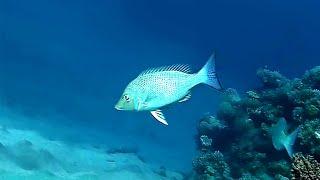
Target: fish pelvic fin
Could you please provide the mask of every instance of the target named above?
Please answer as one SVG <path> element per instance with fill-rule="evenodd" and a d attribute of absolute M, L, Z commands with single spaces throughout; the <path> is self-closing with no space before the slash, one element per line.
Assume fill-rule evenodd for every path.
<path fill-rule="evenodd" d="M 217 74 L 215 68 L 216 67 L 215 62 L 215 53 L 213 53 L 210 57 L 206 64 L 203 67 L 198 73 L 198 77 L 200 78 L 200 83 L 203 83 L 208 85 L 218 90 L 222 90 L 222 86 L 217 76 Z"/>
<path fill-rule="evenodd" d="M 297 137 L 299 133 L 301 128 L 299 127 L 295 129 L 291 134 L 286 137 L 284 142 L 283 143 L 284 146 L 287 151 L 289 156 L 290 156 L 291 159 L 293 155 L 293 147 L 295 143 Z"/>
<path fill-rule="evenodd" d="M 156 111 L 151 111 L 152 116 L 158 121 L 165 125 L 169 125 L 168 124 L 164 115 L 161 110 L 154 110 Z"/>
<path fill-rule="evenodd" d="M 191 93 L 189 90 L 188 94 L 178 101 L 179 102 L 181 103 L 187 101 L 191 98 Z"/>

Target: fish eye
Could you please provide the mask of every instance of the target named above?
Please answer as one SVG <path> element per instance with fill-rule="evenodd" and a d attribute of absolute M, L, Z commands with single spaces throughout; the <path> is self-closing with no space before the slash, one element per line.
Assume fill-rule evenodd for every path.
<path fill-rule="evenodd" d="M 123 98 L 128 102 L 130 102 L 130 97 L 128 95 L 124 95 Z"/>

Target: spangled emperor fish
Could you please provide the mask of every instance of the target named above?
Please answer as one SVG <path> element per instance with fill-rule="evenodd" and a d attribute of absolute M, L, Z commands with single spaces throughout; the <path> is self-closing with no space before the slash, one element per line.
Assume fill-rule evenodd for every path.
<path fill-rule="evenodd" d="M 218 90 L 222 89 L 221 85 L 217 77 L 215 69 L 215 57 L 213 54 L 200 71 L 196 73 L 191 73 L 188 65 L 176 65 L 151 69 L 142 72 L 139 76 L 129 83 L 115 107 L 117 110 L 138 111 L 150 111 L 155 119 L 168 126 L 168 124 L 160 108 L 176 102 L 183 102 L 189 99 L 191 96 L 190 92 L 193 87 L 199 84 L 206 84 Z"/>

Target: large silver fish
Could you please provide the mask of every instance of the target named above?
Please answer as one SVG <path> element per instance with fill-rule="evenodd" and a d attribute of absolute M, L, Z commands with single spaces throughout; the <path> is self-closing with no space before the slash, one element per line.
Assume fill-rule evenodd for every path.
<path fill-rule="evenodd" d="M 190 90 L 195 86 L 199 84 L 206 84 L 218 90 L 221 90 L 221 85 L 217 77 L 215 69 L 215 57 L 213 54 L 199 72 L 192 74 L 188 65 L 176 65 L 151 69 L 142 72 L 139 76 L 129 83 L 115 107 L 117 110 L 138 111 L 150 111 L 155 119 L 168 126 L 168 124 L 160 108 L 176 102 L 182 102 L 187 100 L 191 97 Z"/>

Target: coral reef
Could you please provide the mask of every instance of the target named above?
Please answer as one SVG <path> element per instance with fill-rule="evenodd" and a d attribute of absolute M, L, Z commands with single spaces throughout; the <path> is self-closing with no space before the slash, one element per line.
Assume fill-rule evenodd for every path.
<path fill-rule="evenodd" d="M 260 69 L 257 71 L 257 75 L 261 80 L 264 85 L 264 87 L 269 88 L 275 88 L 283 86 L 287 83 L 288 79 L 283 76 L 278 72 L 273 71 L 266 69 Z"/>
<path fill-rule="evenodd" d="M 204 150 L 208 148 L 210 148 L 211 144 L 212 146 L 212 142 L 213 140 L 212 139 L 205 135 L 203 135 L 200 137 L 201 145 L 202 145 Z"/>
<path fill-rule="evenodd" d="M 222 153 L 218 151 L 213 152 L 209 151 L 204 151 L 200 153 L 200 154 L 193 162 L 193 166 L 197 174 L 202 174 L 196 178 L 201 179 L 231 179 L 230 174 L 230 170 L 229 166 L 225 161 L 224 157 Z"/>
<path fill-rule="evenodd" d="M 228 89 L 223 92 L 222 96 L 222 100 L 217 111 L 216 116 L 207 115 L 199 121 L 198 132 L 196 139 L 199 151 L 199 155 L 193 163 L 197 176 L 202 178 L 210 175 L 211 169 L 216 169 L 214 161 L 212 159 L 212 152 L 219 151 L 224 154 L 224 161 L 228 166 L 230 177 L 237 179 L 286 179 L 290 178 L 291 160 L 285 150 L 277 150 L 274 148 L 271 136 L 271 127 L 278 122 L 280 118 L 285 118 L 288 125 L 288 133 L 300 126 L 301 130 L 293 148 L 295 152 L 300 152 L 312 155 L 316 158 L 320 158 L 320 82 L 320 65 L 306 72 L 301 79 L 297 78 L 291 80 L 282 75 L 278 72 L 265 69 L 259 69 L 256 74 L 261 81 L 262 86 L 248 91 L 241 96 L 233 89 Z M 219 173 L 218 179 L 221 177 L 221 173 Z M 295 155 L 294 160 L 299 156 Z"/>
<path fill-rule="evenodd" d="M 292 176 L 292 179 L 307 179 L 319 179 L 320 177 L 320 163 L 317 162 L 313 157 L 309 155 L 305 156 L 300 153 L 297 153 L 293 158 L 292 168 L 291 172 Z"/>
<path fill-rule="evenodd" d="M 319 90 L 320 86 L 320 66 L 318 66 L 306 72 L 302 79 L 304 83 L 314 88 L 318 88 Z"/>
<path fill-rule="evenodd" d="M 206 133 L 210 132 L 216 129 L 221 129 L 226 128 L 225 122 L 219 120 L 213 116 L 212 116 L 208 114 L 200 121 L 198 128 L 198 130 L 205 134 Z"/>

